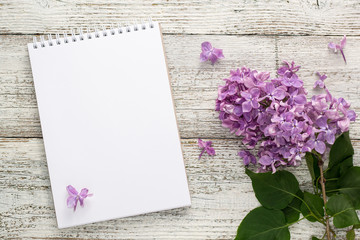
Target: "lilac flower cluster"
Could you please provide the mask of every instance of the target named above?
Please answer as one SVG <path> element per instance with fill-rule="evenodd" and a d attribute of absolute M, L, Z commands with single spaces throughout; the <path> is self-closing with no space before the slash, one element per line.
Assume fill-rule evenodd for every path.
<path fill-rule="evenodd" d="M 349 109 L 351 105 L 342 98 L 335 99 L 324 85 L 325 93 L 313 96 L 309 102 L 306 97 L 307 93 L 303 86 L 303 82 L 296 74 L 300 68 L 293 63 L 284 62 L 284 66 L 278 68 L 278 78 L 270 79 L 269 72 L 260 72 L 244 67 L 230 72 L 230 77 L 224 80 L 226 84 L 219 87 L 215 110 L 220 112 L 219 117 L 222 122 L 222 126 L 239 136 L 243 137 L 243 142 L 249 150 L 259 146 L 259 150 L 256 158 L 250 151 L 240 151 L 239 155 L 244 161 L 244 165 L 260 163 L 259 172 L 270 171 L 275 172 L 279 166 L 293 166 L 297 165 L 306 152 L 314 150 L 320 154 L 324 154 L 328 146 L 334 143 L 336 135 L 348 130 L 350 121 L 355 121 L 356 115 L 354 111 Z M 320 75 L 322 83 L 325 77 Z"/>

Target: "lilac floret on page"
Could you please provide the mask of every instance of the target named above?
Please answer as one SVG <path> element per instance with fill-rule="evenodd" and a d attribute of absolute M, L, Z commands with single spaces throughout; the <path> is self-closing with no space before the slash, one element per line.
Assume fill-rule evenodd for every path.
<path fill-rule="evenodd" d="M 67 204 L 68 208 L 73 208 L 73 209 L 75 212 L 79 201 L 81 207 L 84 207 L 84 200 L 88 197 L 94 196 L 92 195 L 94 194 L 89 194 L 87 188 L 83 188 L 78 194 L 78 192 L 72 185 L 68 185 L 66 188 L 68 193 Z"/>

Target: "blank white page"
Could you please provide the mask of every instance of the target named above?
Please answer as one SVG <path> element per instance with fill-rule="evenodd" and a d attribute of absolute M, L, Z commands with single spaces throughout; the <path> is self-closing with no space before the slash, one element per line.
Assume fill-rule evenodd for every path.
<path fill-rule="evenodd" d="M 98 39 L 93 32 L 90 40 L 85 33 L 82 41 L 78 35 L 74 43 L 69 35 L 67 44 L 62 37 L 59 45 L 53 40 L 52 47 L 47 40 L 37 43 L 35 49 L 33 43 L 28 44 L 44 142 L 58 227 L 61 228 L 186 206 L 190 206 L 190 198 L 171 92 L 160 30 L 157 22 L 152 29 L 147 23 L 145 31 L 139 24 L 136 32 L 132 26 L 129 33 L 124 27 L 122 32 L 106 30 L 106 37 L 100 30 Z M 86 187 L 93 196 L 86 198 L 84 209 L 79 206 L 75 212 L 65 204 L 68 194 L 66 190 L 67 185 L 72 185 L 79 191 Z"/>

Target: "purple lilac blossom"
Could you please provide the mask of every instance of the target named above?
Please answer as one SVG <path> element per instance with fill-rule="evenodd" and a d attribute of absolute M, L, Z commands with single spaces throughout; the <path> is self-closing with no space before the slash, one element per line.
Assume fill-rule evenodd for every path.
<path fill-rule="evenodd" d="M 67 204 L 68 208 L 73 208 L 74 211 L 76 211 L 76 209 L 78 202 L 80 202 L 80 206 L 83 207 L 84 207 L 84 199 L 88 197 L 90 197 L 94 194 L 88 194 L 88 190 L 87 188 L 83 188 L 78 194 L 78 192 L 73 186 L 69 185 L 66 188 L 69 195 L 67 199 Z"/>
<path fill-rule="evenodd" d="M 289 78 L 297 72 L 302 67 L 300 66 L 296 66 L 293 60 L 291 63 L 290 63 L 286 61 L 283 61 L 283 66 L 278 69 L 277 71 L 278 75 L 287 77 L 288 78 Z"/>
<path fill-rule="evenodd" d="M 256 162 L 256 157 L 251 153 L 249 151 L 243 150 L 238 153 L 238 155 L 243 159 L 244 165 L 248 166 L 251 162 L 254 166 L 255 165 L 257 161 Z"/>
<path fill-rule="evenodd" d="M 212 143 L 212 141 L 210 141 L 204 142 L 203 140 L 199 139 L 198 140 L 198 145 L 201 150 L 202 148 L 202 150 L 199 156 L 199 161 L 200 159 L 205 151 L 206 151 L 208 155 L 213 156 L 215 155 L 215 151 L 214 148 L 211 147 Z"/>
<path fill-rule="evenodd" d="M 318 72 L 316 73 L 319 78 L 315 83 L 313 88 L 319 87 L 320 88 L 325 88 L 324 80 L 328 77 L 324 74 L 322 75 Z"/>
<path fill-rule="evenodd" d="M 222 49 L 213 48 L 210 42 L 203 42 L 201 45 L 202 51 L 200 55 L 200 61 L 203 62 L 210 60 L 213 65 L 218 59 L 220 59 L 224 58 L 224 56 L 222 50 Z"/>
<path fill-rule="evenodd" d="M 346 60 L 343 50 L 346 44 L 346 35 L 344 35 L 340 42 L 340 44 L 336 44 L 332 42 L 329 43 L 328 46 L 331 50 L 332 49 L 336 54 L 338 50 L 339 50 L 342 55 L 343 58 L 346 64 Z"/>
<path fill-rule="evenodd" d="M 271 79 L 269 72 L 260 72 L 244 67 L 230 72 L 230 78 L 224 79 L 225 85 L 219 86 L 218 97 L 216 101 L 216 109 L 219 113 L 219 118 L 222 122 L 223 127 L 228 128 L 230 132 L 242 137 L 242 141 L 248 149 L 253 149 L 257 146 L 259 150 L 256 156 L 245 150 L 240 151 L 239 156 L 244 160 L 244 165 L 259 164 L 258 172 L 270 171 L 275 172 L 278 167 L 285 166 L 297 166 L 307 152 L 315 151 L 322 155 L 329 150 L 329 146 L 334 143 L 336 136 L 348 130 L 350 122 L 355 121 L 356 113 L 350 109 L 350 104 L 342 98 L 334 98 L 324 84 L 325 93 L 313 96 L 309 101 L 306 97 L 307 93 L 303 86 L 303 82 L 296 73 L 300 70 L 300 66 L 296 66 L 294 62 L 284 62 L 284 66 L 278 69 L 278 77 Z M 320 81 L 325 80 L 326 75 L 319 75 Z"/>

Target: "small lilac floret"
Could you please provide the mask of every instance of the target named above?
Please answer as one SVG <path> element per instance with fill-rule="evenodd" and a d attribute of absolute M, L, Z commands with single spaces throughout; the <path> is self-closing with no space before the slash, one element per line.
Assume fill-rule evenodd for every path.
<path fill-rule="evenodd" d="M 243 159 L 244 165 L 248 166 L 251 162 L 254 166 L 257 163 L 256 158 L 255 156 L 248 151 L 247 150 L 243 150 L 238 153 L 238 155 Z"/>
<path fill-rule="evenodd" d="M 223 51 L 222 49 L 213 48 L 210 42 L 203 42 L 201 45 L 202 53 L 201 51 L 200 57 L 200 61 L 203 62 L 210 60 L 213 65 L 218 59 L 220 59 L 224 58 Z"/>
<path fill-rule="evenodd" d="M 340 44 L 336 44 L 332 42 L 329 43 L 328 46 L 331 50 L 332 49 L 336 54 L 338 51 L 339 50 L 342 55 L 344 61 L 346 64 L 346 57 L 345 59 L 344 51 L 343 50 L 346 44 L 346 36 L 345 34 L 341 40 L 340 39 Z"/>
<path fill-rule="evenodd" d="M 89 194 L 87 188 L 83 188 L 78 194 L 78 192 L 72 185 L 68 185 L 67 188 L 66 188 L 69 195 L 67 199 L 67 204 L 68 208 L 73 208 L 74 211 L 76 211 L 77 206 L 78 202 L 80 202 L 80 206 L 83 207 L 84 207 L 84 202 L 85 198 L 93 196 L 93 194 Z"/>
<path fill-rule="evenodd" d="M 205 151 L 206 151 L 208 155 L 213 156 L 215 155 L 215 151 L 214 148 L 211 147 L 212 143 L 212 141 L 206 141 L 206 142 L 200 139 L 198 139 L 198 145 L 201 150 L 202 150 L 199 156 L 199 161 L 200 159 Z"/>
<path fill-rule="evenodd" d="M 314 86 L 314 88 L 318 87 L 321 88 L 325 88 L 324 80 L 328 77 L 324 74 L 322 75 L 318 72 L 316 73 L 319 78 L 315 83 Z"/>

